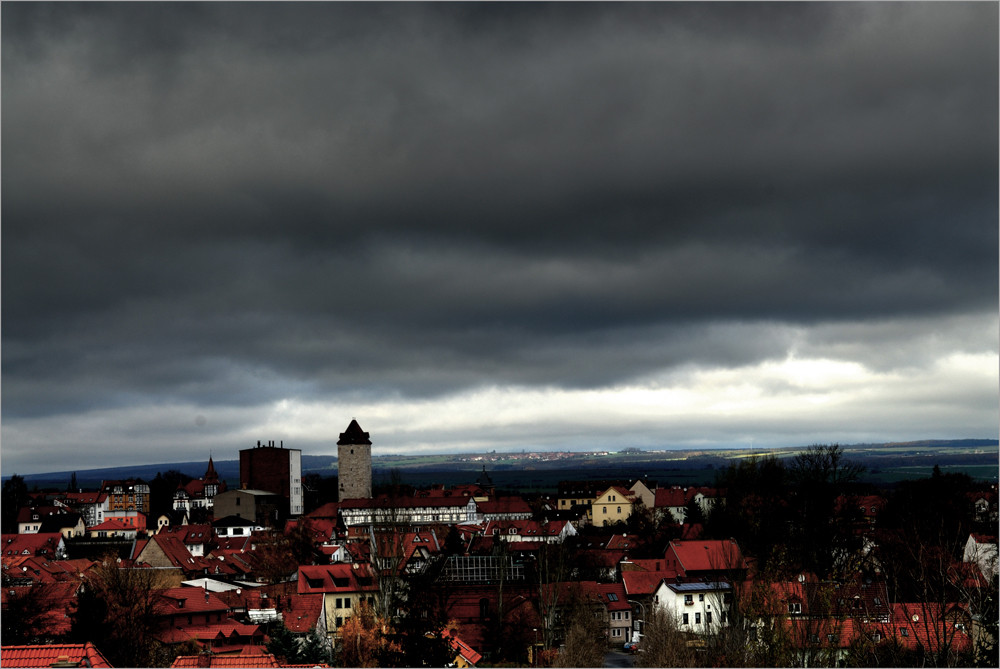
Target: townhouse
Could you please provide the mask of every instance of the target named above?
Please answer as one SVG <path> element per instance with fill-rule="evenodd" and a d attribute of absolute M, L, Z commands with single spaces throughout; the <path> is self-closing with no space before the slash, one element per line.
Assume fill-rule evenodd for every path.
<path fill-rule="evenodd" d="M 320 594 L 323 598 L 323 606 L 326 623 L 326 633 L 332 638 L 339 637 L 339 630 L 347 619 L 353 616 L 363 601 L 374 606 L 378 591 L 378 585 L 368 564 L 348 563 L 326 565 L 300 566 L 298 570 L 297 590 L 298 594 Z"/>

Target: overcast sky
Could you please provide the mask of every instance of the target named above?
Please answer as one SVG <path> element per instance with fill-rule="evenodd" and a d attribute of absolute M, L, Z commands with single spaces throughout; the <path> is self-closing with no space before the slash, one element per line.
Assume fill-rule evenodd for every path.
<path fill-rule="evenodd" d="M 260 440 L 279 440 L 308 454 L 334 454 L 338 435 L 354 417 L 372 436 L 376 454 L 489 450 L 773 446 L 998 436 L 998 8 L 996 3 L 622 4 L 508 5 L 3 3 L 2 22 L 2 465 L 4 474 L 231 457 Z"/>

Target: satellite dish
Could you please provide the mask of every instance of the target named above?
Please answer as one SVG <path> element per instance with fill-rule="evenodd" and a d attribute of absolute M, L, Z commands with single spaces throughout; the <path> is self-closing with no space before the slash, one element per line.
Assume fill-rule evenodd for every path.
<path fill-rule="evenodd" d="M 241 594 L 241 589 L 239 588 L 236 589 L 236 594 L 239 595 Z"/>
<path fill-rule="evenodd" d="M 913 622 L 918 622 L 919 618 L 920 617 L 916 614 L 913 614 L 911 619 L 912 619 Z"/>

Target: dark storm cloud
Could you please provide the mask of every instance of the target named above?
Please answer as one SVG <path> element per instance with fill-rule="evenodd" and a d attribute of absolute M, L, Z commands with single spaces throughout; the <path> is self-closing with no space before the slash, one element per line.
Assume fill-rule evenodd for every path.
<path fill-rule="evenodd" d="M 988 3 L 621 4 L 487 5 L 14 3 L 3 12 L 3 361 L 5 418 L 172 402 L 251 407 L 282 397 L 437 395 L 486 384 L 599 388 L 681 364 L 736 366 L 785 355 L 791 343 L 778 325 L 818 329 L 816 349 L 832 350 L 822 333 L 849 333 L 838 349 L 876 363 L 866 322 L 927 323 L 995 311 L 997 227 L 997 7 Z M 890 326 L 889 348 L 921 334 Z M 964 333 L 952 329 L 950 341 L 961 350 Z"/>

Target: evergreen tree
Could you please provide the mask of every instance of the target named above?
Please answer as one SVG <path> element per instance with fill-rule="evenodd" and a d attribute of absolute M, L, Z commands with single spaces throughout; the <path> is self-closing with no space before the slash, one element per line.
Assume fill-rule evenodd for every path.
<path fill-rule="evenodd" d="M 303 662 L 300 658 L 299 646 L 298 641 L 294 634 L 286 627 L 282 621 L 279 620 L 271 624 L 268 634 L 269 639 L 266 644 L 267 651 L 276 657 L 279 661 L 288 664 L 298 664 Z"/>
<path fill-rule="evenodd" d="M 29 496 L 27 487 L 22 476 L 13 473 L 10 479 L 3 484 L 2 493 L 2 502 L 0 502 L 0 513 L 2 513 L 2 533 L 17 533 L 17 518 L 19 510 L 29 502 Z"/>
<path fill-rule="evenodd" d="M 318 664 L 322 663 L 329 664 L 333 664 L 333 654 L 328 638 L 323 634 L 314 626 L 310 630 L 307 636 L 300 642 L 298 652 L 296 663 L 301 664 Z"/>

